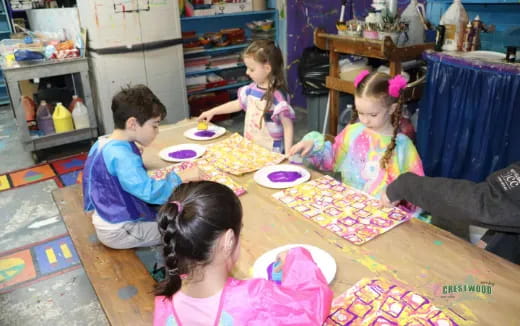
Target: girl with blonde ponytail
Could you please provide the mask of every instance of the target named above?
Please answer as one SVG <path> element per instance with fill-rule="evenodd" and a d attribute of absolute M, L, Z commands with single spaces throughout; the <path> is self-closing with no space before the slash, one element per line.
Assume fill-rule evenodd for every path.
<path fill-rule="evenodd" d="M 422 164 L 421 160 L 413 143 L 406 135 L 400 133 L 399 126 L 401 115 L 402 92 L 407 83 L 401 75 L 392 78 L 387 74 L 375 72 L 371 73 L 365 69 L 356 78 L 354 84 L 356 88 L 355 101 L 351 122 L 335 137 L 334 144 L 325 140 L 324 135 L 317 132 L 312 132 L 308 134 L 298 143 L 291 148 L 289 156 L 301 152 L 310 163 L 323 170 L 341 172 L 344 183 L 380 198 L 387 186 L 401 174 L 407 172 L 412 172 L 419 175 L 424 175 Z"/>

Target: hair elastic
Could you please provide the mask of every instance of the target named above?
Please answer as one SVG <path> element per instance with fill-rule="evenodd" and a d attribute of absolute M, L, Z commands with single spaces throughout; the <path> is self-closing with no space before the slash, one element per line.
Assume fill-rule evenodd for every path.
<path fill-rule="evenodd" d="M 168 274 L 169 276 L 173 276 L 178 275 L 179 270 L 176 266 L 175 268 L 171 269 L 168 270 Z"/>
<path fill-rule="evenodd" d="M 362 81 L 366 78 L 366 76 L 370 74 L 370 71 L 368 70 L 363 70 L 355 77 L 354 84 L 355 88 L 357 88 Z"/>
<path fill-rule="evenodd" d="M 183 209 L 183 205 L 178 201 L 172 201 L 168 202 L 171 204 L 175 204 L 177 207 L 179 216 L 182 213 Z"/>
<path fill-rule="evenodd" d="M 389 95 L 397 99 L 400 95 L 400 91 L 406 87 L 407 83 L 406 79 L 401 75 L 396 75 L 395 77 L 391 78 L 388 82 L 388 91 Z"/>

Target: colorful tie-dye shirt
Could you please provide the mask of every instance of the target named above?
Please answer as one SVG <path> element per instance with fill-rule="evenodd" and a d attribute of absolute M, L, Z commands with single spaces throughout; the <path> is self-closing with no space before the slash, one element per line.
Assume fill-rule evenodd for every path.
<path fill-rule="evenodd" d="M 336 136 L 333 144 L 325 140 L 323 135 L 317 132 L 312 132 L 306 135 L 302 140 L 314 140 L 314 147 L 305 159 L 321 170 L 340 172 L 344 183 L 370 194 L 376 198 L 380 198 L 387 185 L 397 178 L 401 173 L 410 172 L 423 176 L 424 174 L 421 160 L 413 143 L 408 137 L 400 133 L 396 136 L 396 145 L 386 169 L 381 169 L 380 162 L 393 136 L 382 135 L 367 128 L 361 122 L 349 125 Z"/>

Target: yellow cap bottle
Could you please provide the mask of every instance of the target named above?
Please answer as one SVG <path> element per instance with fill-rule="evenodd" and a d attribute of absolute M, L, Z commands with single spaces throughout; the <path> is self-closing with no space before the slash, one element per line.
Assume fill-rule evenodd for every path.
<path fill-rule="evenodd" d="M 65 132 L 74 130 L 72 115 L 68 109 L 60 103 L 57 103 L 54 112 L 52 116 L 56 133 Z"/>

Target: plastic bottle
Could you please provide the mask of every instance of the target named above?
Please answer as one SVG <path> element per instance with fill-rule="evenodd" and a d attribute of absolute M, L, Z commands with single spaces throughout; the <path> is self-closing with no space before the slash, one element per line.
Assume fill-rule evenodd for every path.
<path fill-rule="evenodd" d="M 464 32 L 469 20 L 467 13 L 462 5 L 461 0 L 454 0 L 451 6 L 447 10 L 442 17 L 440 21 L 440 24 L 445 26 L 445 33 L 444 42 L 442 50 L 447 51 L 451 51 L 462 50 L 464 39 Z"/>
<path fill-rule="evenodd" d="M 51 115 L 49 106 L 47 105 L 46 101 L 41 101 L 36 113 L 36 116 L 38 127 L 43 133 L 45 135 L 47 135 L 55 133 L 54 124 L 53 119 Z"/>
<path fill-rule="evenodd" d="M 82 101 L 77 101 L 74 107 L 72 112 L 72 116 L 76 130 L 77 129 L 89 128 L 89 121 L 88 110 L 86 106 L 84 105 Z"/>
<path fill-rule="evenodd" d="M 74 108 L 75 108 L 77 102 L 81 102 L 84 103 L 83 99 L 76 95 L 73 95 L 72 100 L 68 107 L 69 111 L 73 112 Z"/>
<path fill-rule="evenodd" d="M 395 17 L 398 13 L 397 6 L 398 8 L 398 1 L 396 0 L 387 0 L 387 7 L 389 12 L 392 17 Z"/>
<path fill-rule="evenodd" d="M 29 129 L 32 130 L 36 129 L 36 122 L 35 120 L 36 110 L 34 101 L 29 97 L 25 96 L 23 96 L 21 101 L 21 105 L 25 113 L 25 118 Z"/>
<path fill-rule="evenodd" d="M 74 130 L 72 115 L 65 106 L 63 106 L 61 102 L 58 102 L 55 107 L 54 112 L 52 116 L 54 124 L 55 131 L 58 133 L 62 132 L 66 132 Z"/>
<path fill-rule="evenodd" d="M 401 15 L 401 21 L 408 24 L 408 41 L 406 41 L 405 45 L 413 45 L 420 44 L 424 43 L 424 27 L 420 18 L 418 10 L 422 9 L 423 15 L 425 12 L 424 6 L 416 0 L 411 0 L 409 4 L 405 9 Z"/>

